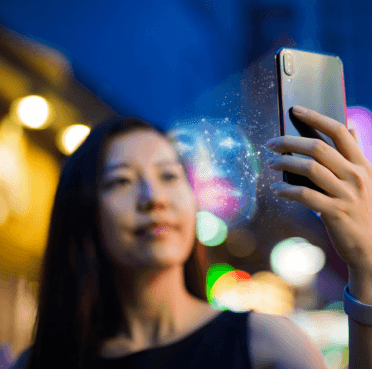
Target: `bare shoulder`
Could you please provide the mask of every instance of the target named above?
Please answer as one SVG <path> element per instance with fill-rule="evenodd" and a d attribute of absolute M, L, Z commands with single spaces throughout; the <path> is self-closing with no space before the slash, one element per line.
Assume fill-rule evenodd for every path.
<path fill-rule="evenodd" d="M 248 333 L 249 356 L 252 362 L 252 367 L 258 369 L 305 369 L 326 369 L 327 367 L 321 353 L 307 334 L 303 331 L 292 321 L 288 318 L 281 316 L 266 314 L 252 311 L 249 316 L 247 321 Z"/>

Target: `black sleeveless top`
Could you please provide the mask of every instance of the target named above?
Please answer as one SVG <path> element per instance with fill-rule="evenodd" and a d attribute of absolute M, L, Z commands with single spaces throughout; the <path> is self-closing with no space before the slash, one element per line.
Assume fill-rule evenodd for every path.
<path fill-rule="evenodd" d="M 193 369 L 234 369 L 251 368 L 251 364 L 248 352 L 248 339 L 247 318 L 250 312 L 235 313 L 231 311 L 225 311 L 206 324 L 194 333 L 179 341 L 171 344 L 137 352 L 130 355 L 113 359 L 100 358 L 100 364 L 99 368 L 115 369 L 128 368 L 136 369 L 141 368 L 151 369 L 153 368 L 162 369 L 182 369 L 186 368 Z"/>
<path fill-rule="evenodd" d="M 250 311 L 247 312 L 237 313 L 230 311 L 224 311 L 215 318 L 193 333 L 185 338 L 172 344 L 136 352 L 130 355 L 113 359 L 99 358 L 99 362 L 96 368 L 118 369 L 127 368 L 137 369 L 142 368 L 150 369 L 154 368 L 161 369 L 182 369 L 186 368 L 193 369 L 248 369 L 252 368 L 249 354 L 247 321 Z M 11 367 L 12 369 L 25 368 L 27 359 L 30 349 L 27 349 Z M 55 366 L 50 368 L 59 368 Z"/>

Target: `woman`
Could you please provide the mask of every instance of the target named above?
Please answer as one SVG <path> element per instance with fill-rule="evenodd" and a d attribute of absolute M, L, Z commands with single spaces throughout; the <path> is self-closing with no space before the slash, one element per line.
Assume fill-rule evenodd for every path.
<path fill-rule="evenodd" d="M 14 367 L 59 368 L 139 368 L 327 368 L 319 351 L 291 321 L 282 317 L 252 312 L 240 313 L 224 312 L 211 308 L 205 298 L 206 249 L 196 240 L 196 220 L 197 206 L 183 165 L 171 143 L 162 132 L 141 121 L 128 119 L 112 121 L 96 128 L 76 152 L 69 158 L 64 166 L 56 194 L 42 276 L 35 338 L 32 347 L 24 353 Z M 282 184 L 273 190 L 278 196 L 297 201 L 320 213 L 335 248 L 349 266 L 349 292 L 365 304 L 372 304 L 372 192 L 371 166 L 362 154 L 355 139 L 342 124 L 309 110 L 298 111 L 292 110 L 302 121 L 320 130 L 332 138 L 339 151 L 313 139 L 287 136 L 278 139 L 272 150 L 279 153 L 292 152 L 313 156 L 315 161 L 282 155 L 271 167 L 279 171 L 285 170 L 307 176 L 329 194 L 324 195 L 312 190 Z M 358 323 L 350 318 L 350 367 L 371 368 L 372 326 Z"/>

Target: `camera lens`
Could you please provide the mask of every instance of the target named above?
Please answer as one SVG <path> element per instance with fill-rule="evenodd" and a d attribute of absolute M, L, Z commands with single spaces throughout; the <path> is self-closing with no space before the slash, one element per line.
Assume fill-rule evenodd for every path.
<path fill-rule="evenodd" d="M 293 75 L 294 71 L 294 59 L 292 54 L 287 52 L 287 53 L 284 54 L 284 69 L 285 73 L 289 76 Z"/>

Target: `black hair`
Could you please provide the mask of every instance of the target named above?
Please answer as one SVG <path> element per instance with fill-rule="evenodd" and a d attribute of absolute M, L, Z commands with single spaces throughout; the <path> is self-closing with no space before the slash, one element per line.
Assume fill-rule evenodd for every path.
<path fill-rule="evenodd" d="M 33 341 L 25 368 L 95 368 L 101 342 L 105 339 L 116 335 L 122 320 L 119 301 L 115 288 L 110 263 L 103 251 L 97 230 L 98 181 L 102 171 L 104 147 L 108 140 L 117 134 L 140 130 L 152 130 L 168 138 L 165 132 L 137 118 L 114 118 L 95 127 L 76 151 L 67 159 L 63 165 L 56 193 L 50 222 L 48 239 L 41 272 L 37 314 L 33 335 Z M 206 275 L 208 263 L 206 247 L 198 241 L 195 233 L 195 242 L 193 251 L 185 264 L 185 284 L 188 291 L 197 298 L 207 301 L 206 294 Z"/>

